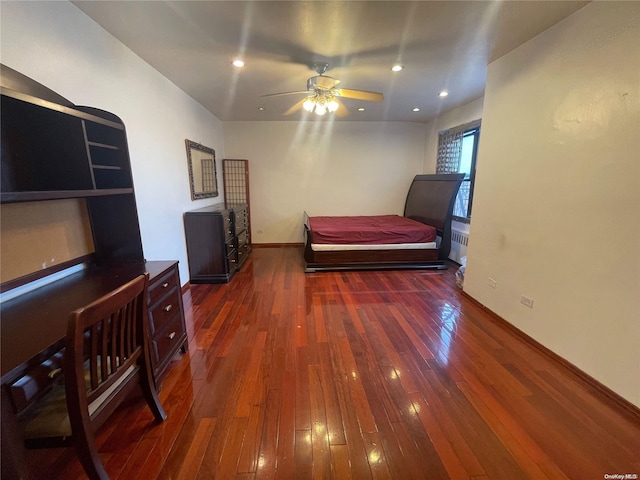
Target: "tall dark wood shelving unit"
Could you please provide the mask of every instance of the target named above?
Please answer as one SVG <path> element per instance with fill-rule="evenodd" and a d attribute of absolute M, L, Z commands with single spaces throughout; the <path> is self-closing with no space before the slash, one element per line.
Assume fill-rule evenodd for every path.
<path fill-rule="evenodd" d="M 143 261 L 143 253 L 124 124 L 116 115 L 93 108 L 64 105 L 2 87 L 2 170 L 0 200 L 4 203 L 52 200 L 71 198 L 85 198 L 90 218 L 95 248 L 95 262 Z"/>
<path fill-rule="evenodd" d="M 3 302 L 0 306 L 1 336 L 0 360 L 2 387 L 2 476 L 10 477 L 24 468 L 20 459 L 21 438 L 15 427 L 15 419 L 55 381 L 46 374 L 52 362 L 64 346 L 68 317 L 71 312 L 90 303 L 146 271 L 150 278 L 147 305 L 150 321 L 151 367 L 157 387 L 177 350 L 187 351 L 187 337 L 177 260 L 146 261 L 144 257 L 125 127 L 120 118 L 111 113 L 91 107 L 77 106 L 46 87 L 7 67 L 0 65 L 1 113 L 0 202 L 4 204 L 27 202 L 53 202 L 65 199 L 83 199 L 87 208 L 95 252 L 2 283 L 1 291 L 7 291 L 75 265 L 86 264 L 86 268 Z M 23 388 L 22 378 L 29 378 L 28 389 Z M 5 452 L 4 445 L 17 447 Z"/>

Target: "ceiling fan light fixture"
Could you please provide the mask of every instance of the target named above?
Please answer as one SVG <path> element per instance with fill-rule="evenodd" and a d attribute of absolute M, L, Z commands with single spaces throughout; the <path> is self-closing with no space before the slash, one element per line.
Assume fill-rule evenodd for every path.
<path fill-rule="evenodd" d="M 318 90 L 314 94 L 307 97 L 303 103 L 302 106 L 304 110 L 310 113 L 314 113 L 320 116 L 324 115 L 328 112 L 333 113 L 339 108 L 339 104 L 332 93 L 330 93 Z"/>
<path fill-rule="evenodd" d="M 327 103 L 327 107 L 330 113 L 331 112 L 332 113 L 336 111 L 339 107 L 339 105 L 337 101 L 332 97 L 330 97 Z"/>
<path fill-rule="evenodd" d="M 232 64 L 234 67 L 241 68 L 245 66 L 245 62 L 240 59 L 236 59 L 232 61 Z"/>
<path fill-rule="evenodd" d="M 440 92 L 439 95 L 440 98 L 443 98 L 449 95 L 448 91 L 444 90 Z"/>
<path fill-rule="evenodd" d="M 415 107 L 411 110 L 414 112 L 419 112 L 420 110 L 420 108 L 416 107 Z"/>
<path fill-rule="evenodd" d="M 341 98 L 347 98 L 365 101 L 381 102 L 384 98 L 383 94 L 379 92 L 340 88 L 336 86 L 340 83 L 340 80 L 324 75 L 328 67 L 328 63 L 316 63 L 312 65 L 318 74 L 307 79 L 305 91 L 292 91 L 262 95 L 262 97 L 274 97 L 288 95 L 296 95 L 303 94 L 306 96 L 282 114 L 288 115 L 301 108 L 307 112 L 319 115 L 340 111 L 343 115 L 337 114 L 340 116 L 347 115 L 347 110 L 341 101 Z"/>
<path fill-rule="evenodd" d="M 305 100 L 302 106 L 303 106 L 304 110 L 305 110 L 311 113 L 314 109 L 316 104 L 315 105 L 315 100 L 313 96 L 310 96 Z"/>
<path fill-rule="evenodd" d="M 397 64 L 393 66 L 392 65 L 391 70 L 394 72 L 398 72 L 403 70 L 404 68 L 405 67 L 399 64 Z"/>

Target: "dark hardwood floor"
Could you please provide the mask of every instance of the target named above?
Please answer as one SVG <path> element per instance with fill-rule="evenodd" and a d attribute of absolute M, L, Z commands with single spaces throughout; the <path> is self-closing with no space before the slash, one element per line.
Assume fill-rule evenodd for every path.
<path fill-rule="evenodd" d="M 313 479 L 317 478 L 350 479 L 602 479 L 609 475 L 640 474 L 640 425 L 637 419 L 615 408 L 579 378 L 520 339 L 462 294 L 455 284 L 455 267 L 445 271 L 343 272 L 304 274 L 301 248 L 254 248 L 247 263 L 228 285 L 193 285 L 184 297 L 189 333 L 189 354 L 176 358 L 159 395 L 169 418 L 157 426 L 140 396 L 130 399 L 98 433 L 100 455 L 112 479 Z M 80 478 L 84 475 L 72 449 L 29 452 L 31 461 L 37 462 L 45 478 Z"/>

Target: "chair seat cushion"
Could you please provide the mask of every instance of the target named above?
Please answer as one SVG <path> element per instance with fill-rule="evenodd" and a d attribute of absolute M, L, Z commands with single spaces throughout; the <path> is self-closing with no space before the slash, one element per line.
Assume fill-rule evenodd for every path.
<path fill-rule="evenodd" d="M 26 410 L 20 418 L 20 423 L 23 427 L 23 431 L 25 439 L 41 438 L 64 438 L 71 435 L 71 427 L 67 407 L 65 389 L 64 383 L 59 383 L 48 393 L 37 401 Z"/>
<path fill-rule="evenodd" d="M 25 439 L 42 438 L 65 438 L 71 436 L 71 427 L 68 412 L 64 382 L 60 382 L 51 391 L 25 410 L 20 419 Z M 91 416 L 109 396 L 115 390 L 134 372 L 136 366 L 132 365 L 127 369 L 126 373 L 99 397 L 88 405 L 89 415 Z M 85 369 L 85 380 L 88 387 L 89 384 L 89 372 Z"/>

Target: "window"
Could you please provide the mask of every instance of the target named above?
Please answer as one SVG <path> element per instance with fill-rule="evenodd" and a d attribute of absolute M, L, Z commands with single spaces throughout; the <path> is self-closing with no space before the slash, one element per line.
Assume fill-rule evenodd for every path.
<path fill-rule="evenodd" d="M 439 133 L 437 173 L 464 173 L 465 177 L 461 185 L 454 204 L 453 219 L 466 223 L 470 223 L 478 145 L 480 130 L 480 120 L 464 125 Z"/>

